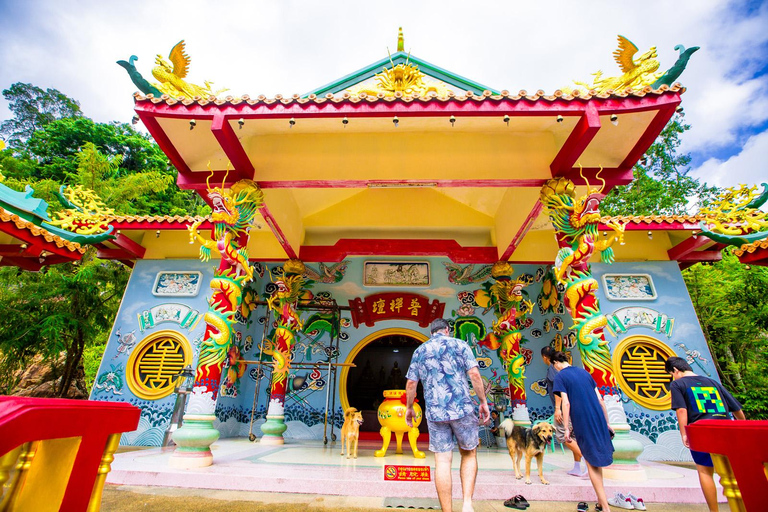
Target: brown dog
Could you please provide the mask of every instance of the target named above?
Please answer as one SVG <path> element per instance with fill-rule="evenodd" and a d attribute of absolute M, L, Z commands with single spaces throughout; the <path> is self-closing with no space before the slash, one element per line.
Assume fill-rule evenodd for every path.
<path fill-rule="evenodd" d="M 531 463 L 534 456 L 536 457 L 539 476 L 542 484 L 550 485 L 543 475 L 543 453 L 546 446 L 551 442 L 555 429 L 551 423 L 541 422 L 530 428 L 515 426 L 511 419 L 505 419 L 500 426 L 505 434 L 507 447 L 513 462 L 516 478 L 521 480 L 520 462 L 522 455 L 525 454 L 525 484 L 532 484 L 530 477 Z"/>
<path fill-rule="evenodd" d="M 346 444 L 347 458 L 352 457 L 356 459 L 358 450 L 359 430 L 360 426 L 363 422 L 362 414 L 355 407 L 350 407 L 345 412 L 345 419 L 341 431 L 341 455 L 344 455 L 345 444 Z"/>

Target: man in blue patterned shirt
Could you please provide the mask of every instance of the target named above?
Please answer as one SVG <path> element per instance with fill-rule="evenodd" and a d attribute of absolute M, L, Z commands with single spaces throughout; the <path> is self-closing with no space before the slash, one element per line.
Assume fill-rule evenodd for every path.
<path fill-rule="evenodd" d="M 425 400 L 425 412 L 430 438 L 430 450 L 435 454 L 435 483 L 441 507 L 444 512 L 452 510 L 452 492 L 451 464 L 455 436 L 461 456 L 460 474 L 463 494 L 463 512 L 473 512 L 472 499 L 477 472 L 476 449 L 479 443 L 479 425 L 489 422 L 490 414 L 477 362 L 467 342 L 449 336 L 449 323 L 443 319 L 435 319 L 430 326 L 431 337 L 414 351 L 407 375 L 406 393 L 407 399 L 406 422 L 411 427 L 414 414 L 413 408 L 418 382 L 422 382 Z M 479 420 L 469 390 L 468 377 L 480 403 Z"/>

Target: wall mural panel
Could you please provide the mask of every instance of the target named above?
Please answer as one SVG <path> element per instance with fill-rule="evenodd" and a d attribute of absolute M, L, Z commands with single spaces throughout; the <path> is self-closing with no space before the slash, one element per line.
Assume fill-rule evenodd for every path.
<path fill-rule="evenodd" d="M 449 319 L 455 335 L 467 341 L 478 361 L 485 385 L 509 389 L 509 366 L 501 356 L 502 337 L 493 330 L 498 323 L 489 266 L 458 266 L 442 258 L 424 258 L 430 269 L 430 286 L 408 289 L 400 286 L 382 287 L 374 291 L 363 287 L 366 258 L 350 257 L 341 264 L 307 264 L 302 302 L 320 304 L 334 301 L 343 306 L 354 300 L 385 293 L 412 293 L 424 297 L 428 304 L 437 303 L 445 305 L 441 315 Z M 206 287 L 212 275 L 212 268 L 198 261 L 168 262 L 138 261 L 108 344 L 91 399 L 135 402 L 144 411 L 138 432 L 124 437 L 124 444 L 159 443 L 170 416 L 175 394 L 153 401 L 137 398 L 125 383 L 125 362 L 143 338 L 160 330 L 173 330 L 187 337 L 195 350 L 203 329 L 203 321 L 186 327 L 173 321 L 146 323 L 141 333 L 140 314 L 168 304 L 181 304 L 193 311 L 206 311 L 206 294 L 172 300 L 150 294 L 158 272 L 201 272 L 201 287 Z M 677 265 L 673 262 L 592 264 L 593 274 L 602 284 L 603 275 L 648 275 L 658 298 L 654 300 L 623 300 L 616 309 L 605 301 L 609 324 L 606 335 L 612 350 L 629 337 L 641 335 L 654 338 L 676 354 L 689 359 L 700 374 L 717 375 Z M 343 312 L 338 327 L 323 311 L 297 310 L 304 328 L 298 331 L 290 353 L 297 365 L 286 374 L 285 422 L 287 438 L 322 439 L 326 389 L 332 385 L 327 370 L 327 358 L 336 356 L 329 347 L 334 334 L 339 336 L 338 361 L 343 363 L 362 339 L 386 329 L 407 329 L 428 334 L 416 321 L 393 318 L 355 326 L 350 311 Z M 260 352 L 262 338 L 271 339 L 275 330 L 275 314 L 267 318 L 266 307 L 255 305 L 256 297 L 265 297 L 269 281 L 267 269 L 277 278 L 282 272 L 281 264 L 254 264 L 256 280 L 244 290 L 242 305 L 237 312 L 233 345 L 239 353 L 228 352 L 216 412 L 221 435 L 248 436 L 253 411 L 253 431 L 259 434 L 269 399 L 271 365 L 246 364 L 241 361 L 272 360 Z M 554 280 L 550 266 L 514 264 L 511 279 L 526 282 L 524 298 L 533 305 L 519 324 L 519 362 L 530 420 L 549 417 L 553 412 L 542 383 L 547 369 L 538 354 L 545 344 L 569 352 L 575 365 L 582 365 L 570 317 L 564 312 L 562 289 Z M 675 445 L 676 421 L 670 411 L 651 409 L 632 399 L 622 383 L 618 385 L 633 435 L 645 445 L 644 458 L 681 460 L 686 454 Z M 338 430 L 342 421 L 339 389 L 335 392 L 335 414 L 329 418 Z M 596 292 L 600 300 L 609 301 L 602 286 Z"/>
<path fill-rule="evenodd" d="M 364 286 L 386 287 L 395 286 L 430 286 L 430 266 L 428 262 L 421 262 L 409 261 L 373 262 L 367 261 L 364 266 Z"/>
<path fill-rule="evenodd" d="M 655 300 L 657 296 L 651 276 L 646 274 L 618 274 L 612 273 L 603 275 L 602 279 L 604 287 L 605 295 L 608 300 L 618 301 L 620 300 L 624 301 Z"/>
<path fill-rule="evenodd" d="M 158 272 L 152 291 L 153 295 L 165 297 L 194 297 L 199 293 L 201 282 L 202 272 L 195 272 L 176 271 L 172 272 Z"/>

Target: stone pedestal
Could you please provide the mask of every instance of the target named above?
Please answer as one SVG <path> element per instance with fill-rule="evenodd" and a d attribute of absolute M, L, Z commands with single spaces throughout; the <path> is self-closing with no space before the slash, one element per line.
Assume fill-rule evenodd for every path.
<path fill-rule="evenodd" d="M 287 429 L 287 425 L 284 422 L 285 417 L 282 415 L 267 415 L 265 423 L 260 427 L 262 431 L 263 435 L 260 440 L 260 444 L 273 445 L 283 445 L 285 441 L 282 435 Z"/>
<path fill-rule="evenodd" d="M 603 469 L 604 477 L 613 479 L 643 481 L 647 479 L 647 474 L 638 462 L 637 458 L 643 451 L 642 444 L 630 436 L 630 430 L 623 407 L 618 395 L 604 395 L 604 401 L 608 412 L 609 422 L 615 433 L 613 441 L 614 449 L 614 464 Z"/>
<path fill-rule="evenodd" d="M 285 442 L 282 434 L 287 430 L 287 425 L 285 424 L 284 407 L 282 403 L 276 399 L 272 399 L 269 405 L 265 423 L 260 426 L 261 430 L 264 434 L 260 440 L 260 444 L 275 445 L 283 445 Z"/>
<path fill-rule="evenodd" d="M 178 468 L 195 468 L 211 466 L 213 462 L 213 457 L 210 447 L 219 437 L 221 433 L 212 426 L 216 416 L 212 415 L 185 415 L 182 426 L 174 432 L 172 438 L 177 447 L 169 460 L 169 465 Z"/>

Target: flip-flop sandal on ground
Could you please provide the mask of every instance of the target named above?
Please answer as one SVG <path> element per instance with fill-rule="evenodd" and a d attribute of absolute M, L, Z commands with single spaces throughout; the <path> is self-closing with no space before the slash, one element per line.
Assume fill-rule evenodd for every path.
<path fill-rule="evenodd" d="M 530 505 L 525 498 L 521 495 L 517 495 L 514 499 L 518 504 L 523 506 L 527 509 Z"/>
<path fill-rule="evenodd" d="M 588 504 L 585 502 L 579 502 L 577 505 L 577 512 L 588 512 L 589 508 Z"/>
<path fill-rule="evenodd" d="M 527 507 L 520 502 L 520 498 L 523 498 L 519 495 L 504 501 L 504 506 L 520 510 L 526 510 Z"/>

